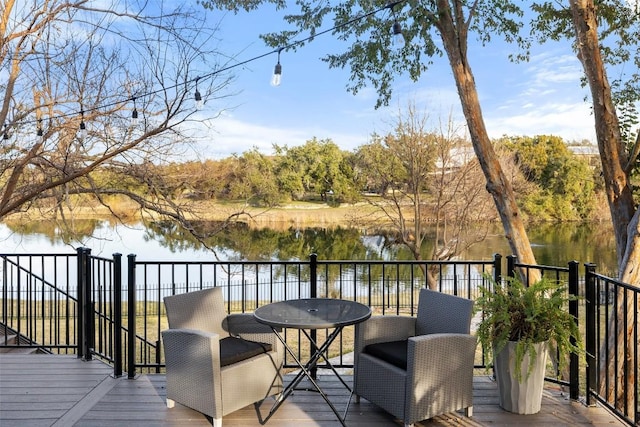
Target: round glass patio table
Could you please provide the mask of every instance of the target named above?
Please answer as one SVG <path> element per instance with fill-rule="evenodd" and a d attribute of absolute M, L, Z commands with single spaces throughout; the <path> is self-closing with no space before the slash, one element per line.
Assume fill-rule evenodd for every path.
<path fill-rule="evenodd" d="M 354 301 L 323 298 L 313 298 L 309 299 L 300 299 L 277 302 L 260 307 L 255 310 L 254 315 L 258 322 L 277 328 L 322 329 L 348 326 L 367 320 L 371 315 L 371 309 L 367 306 Z"/>
<path fill-rule="evenodd" d="M 297 299 L 272 303 L 258 308 L 254 312 L 254 316 L 258 322 L 269 325 L 299 367 L 300 370 L 291 383 L 287 385 L 271 409 L 264 422 L 268 420 L 304 378 L 308 379 L 317 391 L 324 399 L 344 426 L 350 400 L 342 417 L 310 373 L 321 357 L 347 389 L 353 394 L 351 387 L 344 381 L 330 362 L 327 352 L 331 344 L 340 334 L 344 327 L 357 324 L 366 320 L 371 316 L 371 309 L 366 305 L 353 301 L 339 299 L 317 298 L 309 299 Z M 306 362 L 300 361 L 293 350 L 287 344 L 281 332 L 282 328 L 301 330 L 310 341 L 315 350 Z M 318 344 L 309 331 L 318 329 L 333 329 L 324 343 Z"/>

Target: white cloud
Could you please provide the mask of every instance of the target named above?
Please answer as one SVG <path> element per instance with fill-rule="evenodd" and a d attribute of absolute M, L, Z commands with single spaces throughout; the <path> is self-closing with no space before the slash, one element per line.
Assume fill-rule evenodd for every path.
<path fill-rule="evenodd" d="M 570 92 L 574 98 L 575 94 L 580 92 L 580 88 L 579 83 L 582 72 L 580 63 L 574 55 L 563 54 L 559 55 L 551 50 L 533 56 L 523 71 L 520 83 L 516 86 L 523 89 L 518 93 L 514 91 L 512 101 L 517 101 L 521 105 L 523 100 L 527 100 L 533 103 L 538 103 L 553 98 L 557 99 L 566 96 L 564 95 Z"/>
<path fill-rule="evenodd" d="M 586 103 L 573 103 L 552 102 L 537 105 L 533 108 L 524 109 L 519 113 L 501 116 L 494 116 L 486 119 L 488 129 L 491 137 L 495 138 L 505 135 L 522 135 L 531 136 L 543 134 L 549 134 L 559 136 L 567 141 L 588 139 L 587 140 L 595 141 L 595 131 L 593 117 L 590 110 L 590 106 Z"/>
<path fill-rule="evenodd" d="M 273 144 L 291 147 L 301 145 L 315 137 L 319 139 L 330 139 L 345 150 L 350 150 L 367 142 L 368 133 L 359 133 L 357 129 L 352 132 L 333 129 L 323 126 L 304 126 L 306 125 L 284 127 L 277 124 L 271 125 L 258 125 L 239 118 L 230 112 L 226 112 L 213 119 L 194 123 L 189 126 L 190 134 L 195 136 L 195 149 L 199 157 L 205 158 L 223 158 L 233 154 L 241 154 L 254 148 L 265 154 L 273 154 Z"/>

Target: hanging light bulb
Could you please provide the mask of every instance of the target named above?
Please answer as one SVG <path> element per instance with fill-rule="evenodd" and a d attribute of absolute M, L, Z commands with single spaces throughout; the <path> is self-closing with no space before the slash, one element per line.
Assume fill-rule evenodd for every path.
<path fill-rule="evenodd" d="M 195 83 L 196 84 L 194 97 L 196 104 L 196 109 L 201 109 L 204 103 L 202 97 L 202 96 L 198 89 L 198 82 L 200 78 L 201 77 L 197 77 Z"/>
<path fill-rule="evenodd" d="M 400 23 L 396 20 L 393 25 L 392 28 L 392 43 L 394 48 L 399 50 L 403 48 L 405 44 L 405 41 Z"/>
<path fill-rule="evenodd" d="M 136 126 L 138 122 L 138 112 L 136 106 L 135 98 L 133 98 L 134 107 L 132 113 L 131 120 L 131 124 L 132 126 Z"/>
<path fill-rule="evenodd" d="M 79 131 L 78 135 L 80 139 L 84 139 L 84 138 L 86 135 L 86 125 L 84 121 L 84 112 L 85 111 L 81 110 L 81 119 L 79 127 Z"/>
<path fill-rule="evenodd" d="M 276 66 L 275 64 L 274 72 L 271 79 L 271 85 L 275 87 L 279 86 L 281 84 L 282 68 L 280 62 L 280 54 L 282 50 L 282 48 L 281 47 L 278 51 L 278 58 Z"/>
<path fill-rule="evenodd" d="M 394 22 L 392 28 L 392 44 L 393 48 L 398 50 L 403 48 L 405 44 L 405 41 L 400 23 L 397 21 L 397 17 L 395 11 L 395 7 L 402 2 L 400 1 L 394 1 L 396 2 L 391 2 L 386 5 L 386 8 L 390 9 L 391 13 L 394 18 Z"/>

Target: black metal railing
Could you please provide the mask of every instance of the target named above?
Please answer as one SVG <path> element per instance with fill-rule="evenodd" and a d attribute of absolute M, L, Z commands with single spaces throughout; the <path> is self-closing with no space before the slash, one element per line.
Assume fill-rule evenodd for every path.
<path fill-rule="evenodd" d="M 510 255 L 507 259 L 507 275 L 514 277 L 518 269 L 527 281 L 534 271 L 559 283 L 567 283 L 567 293 L 579 297 L 570 302 L 568 309 L 582 330 L 586 353 L 584 360 L 579 360 L 578 355 L 571 354 L 568 373 L 555 370 L 554 375 L 545 377 L 545 380 L 568 386 L 570 398 L 576 401 L 582 394 L 587 405 L 592 404 L 594 399 L 599 402 L 631 425 L 640 425 L 640 389 L 638 382 L 640 375 L 640 341 L 639 337 L 640 317 L 640 289 L 597 273 L 595 264 L 584 264 L 584 278 L 579 277 L 579 262 L 570 261 L 567 268 L 517 263 L 516 257 Z"/>
<path fill-rule="evenodd" d="M 479 285 L 490 286 L 489 276 L 499 280 L 502 275 L 500 254 L 487 261 L 321 261 L 314 255 L 303 261 L 171 262 L 141 261 L 134 255 L 128 255 L 125 273 L 120 253 L 110 259 L 92 256 L 89 249 L 81 248 L 74 254 L 0 254 L 2 270 L 0 347 L 37 347 L 54 353 L 71 353 L 86 359 L 97 357 L 113 364 L 115 377 L 126 374 L 132 379 L 140 372 L 160 372 L 164 367 L 160 335 L 167 326 L 163 297 L 216 286 L 224 288 L 228 312 L 250 312 L 263 304 L 295 298 L 331 297 L 355 300 L 368 304 L 376 314 L 414 315 L 417 308 L 417 294 L 420 288 L 431 286 L 441 291 L 476 299 Z M 574 261 L 563 267 L 520 264 L 515 257 L 507 257 L 506 276 L 514 276 L 518 270 L 526 278 L 533 274 L 547 276 L 567 285 L 567 291 L 581 298 L 567 307 L 583 330 L 587 354 L 585 359 L 571 358 L 568 372 L 551 371 L 546 379 L 568 387 L 572 400 L 584 395 L 587 404 L 595 400 L 603 404 L 631 425 L 639 423 L 638 356 L 638 289 L 594 272 L 596 267 L 587 263 L 583 278 L 579 277 L 579 263 Z M 351 367 L 352 363 L 342 357 L 350 351 L 351 339 L 345 337 L 335 341 L 336 367 Z M 299 355 L 310 347 L 299 334 L 286 335 L 297 346 Z M 23 338 L 9 344 L 7 337 L 14 333 Z M 476 367 L 486 366 L 484 355 L 479 355 Z M 431 284 L 427 277 L 436 278 Z"/>
<path fill-rule="evenodd" d="M 622 418 L 640 426 L 640 388 L 638 384 L 640 377 L 639 361 L 640 357 L 640 341 L 639 337 L 640 319 L 640 289 L 596 273 L 594 264 L 587 264 L 585 277 L 586 289 L 586 345 L 587 357 L 586 380 L 587 389 L 586 400 L 588 405 L 595 399 Z"/>
<path fill-rule="evenodd" d="M 419 290 L 427 285 L 425 272 L 429 269 L 436 272 L 436 287 L 441 291 L 474 298 L 477 289 L 495 269 L 496 260 L 480 261 L 324 261 L 311 254 L 308 261 L 165 262 L 139 261 L 134 254 L 128 257 L 128 287 L 127 308 L 128 330 L 135 330 L 140 339 L 135 345 L 130 341 L 127 363 L 129 377 L 134 377 L 138 369 L 158 373 L 164 366 L 160 342 L 161 331 L 167 328 L 163 297 L 211 287 L 224 287 L 228 312 L 250 312 L 267 303 L 289 299 L 323 297 L 357 300 L 371 307 L 374 313 L 414 315 L 417 305 L 416 296 Z M 343 361 L 344 349 L 350 346 L 342 336 L 336 340 L 336 367 L 352 367 L 352 363 Z M 298 356 L 311 346 L 301 334 L 285 333 L 298 349 Z M 293 360 L 286 359 L 284 367 L 295 367 Z"/>
<path fill-rule="evenodd" d="M 3 334 L 0 345 L 9 348 L 36 347 L 48 352 L 61 353 L 82 354 L 77 339 L 79 335 L 79 317 L 77 268 L 78 254 L 29 254 L 27 255 L 2 255 L 2 299 L 0 320 Z"/>

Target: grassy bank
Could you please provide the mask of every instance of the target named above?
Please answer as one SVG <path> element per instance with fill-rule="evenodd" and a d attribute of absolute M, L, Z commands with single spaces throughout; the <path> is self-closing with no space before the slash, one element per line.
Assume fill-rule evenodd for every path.
<path fill-rule="evenodd" d="M 190 219 L 210 221 L 224 221 L 230 218 L 246 223 L 251 227 L 280 230 L 292 227 L 356 227 L 366 221 L 368 225 L 385 222 L 373 219 L 375 209 L 367 203 L 347 204 L 336 206 L 321 202 L 295 202 L 285 206 L 270 208 L 248 206 L 240 202 L 185 201 L 185 216 Z M 62 213 L 66 219 L 112 219 L 116 216 L 126 222 L 135 222 L 143 218 L 148 219 L 159 218 L 158 214 L 149 212 L 141 212 L 133 202 L 120 202 L 111 203 L 110 209 L 102 205 L 86 204 L 63 208 Z M 29 211 L 9 216 L 4 221 L 8 223 L 16 221 L 22 223 L 50 219 L 54 214 L 53 210 L 31 209 Z M 62 212 L 57 211 L 55 216 L 60 217 Z"/>

